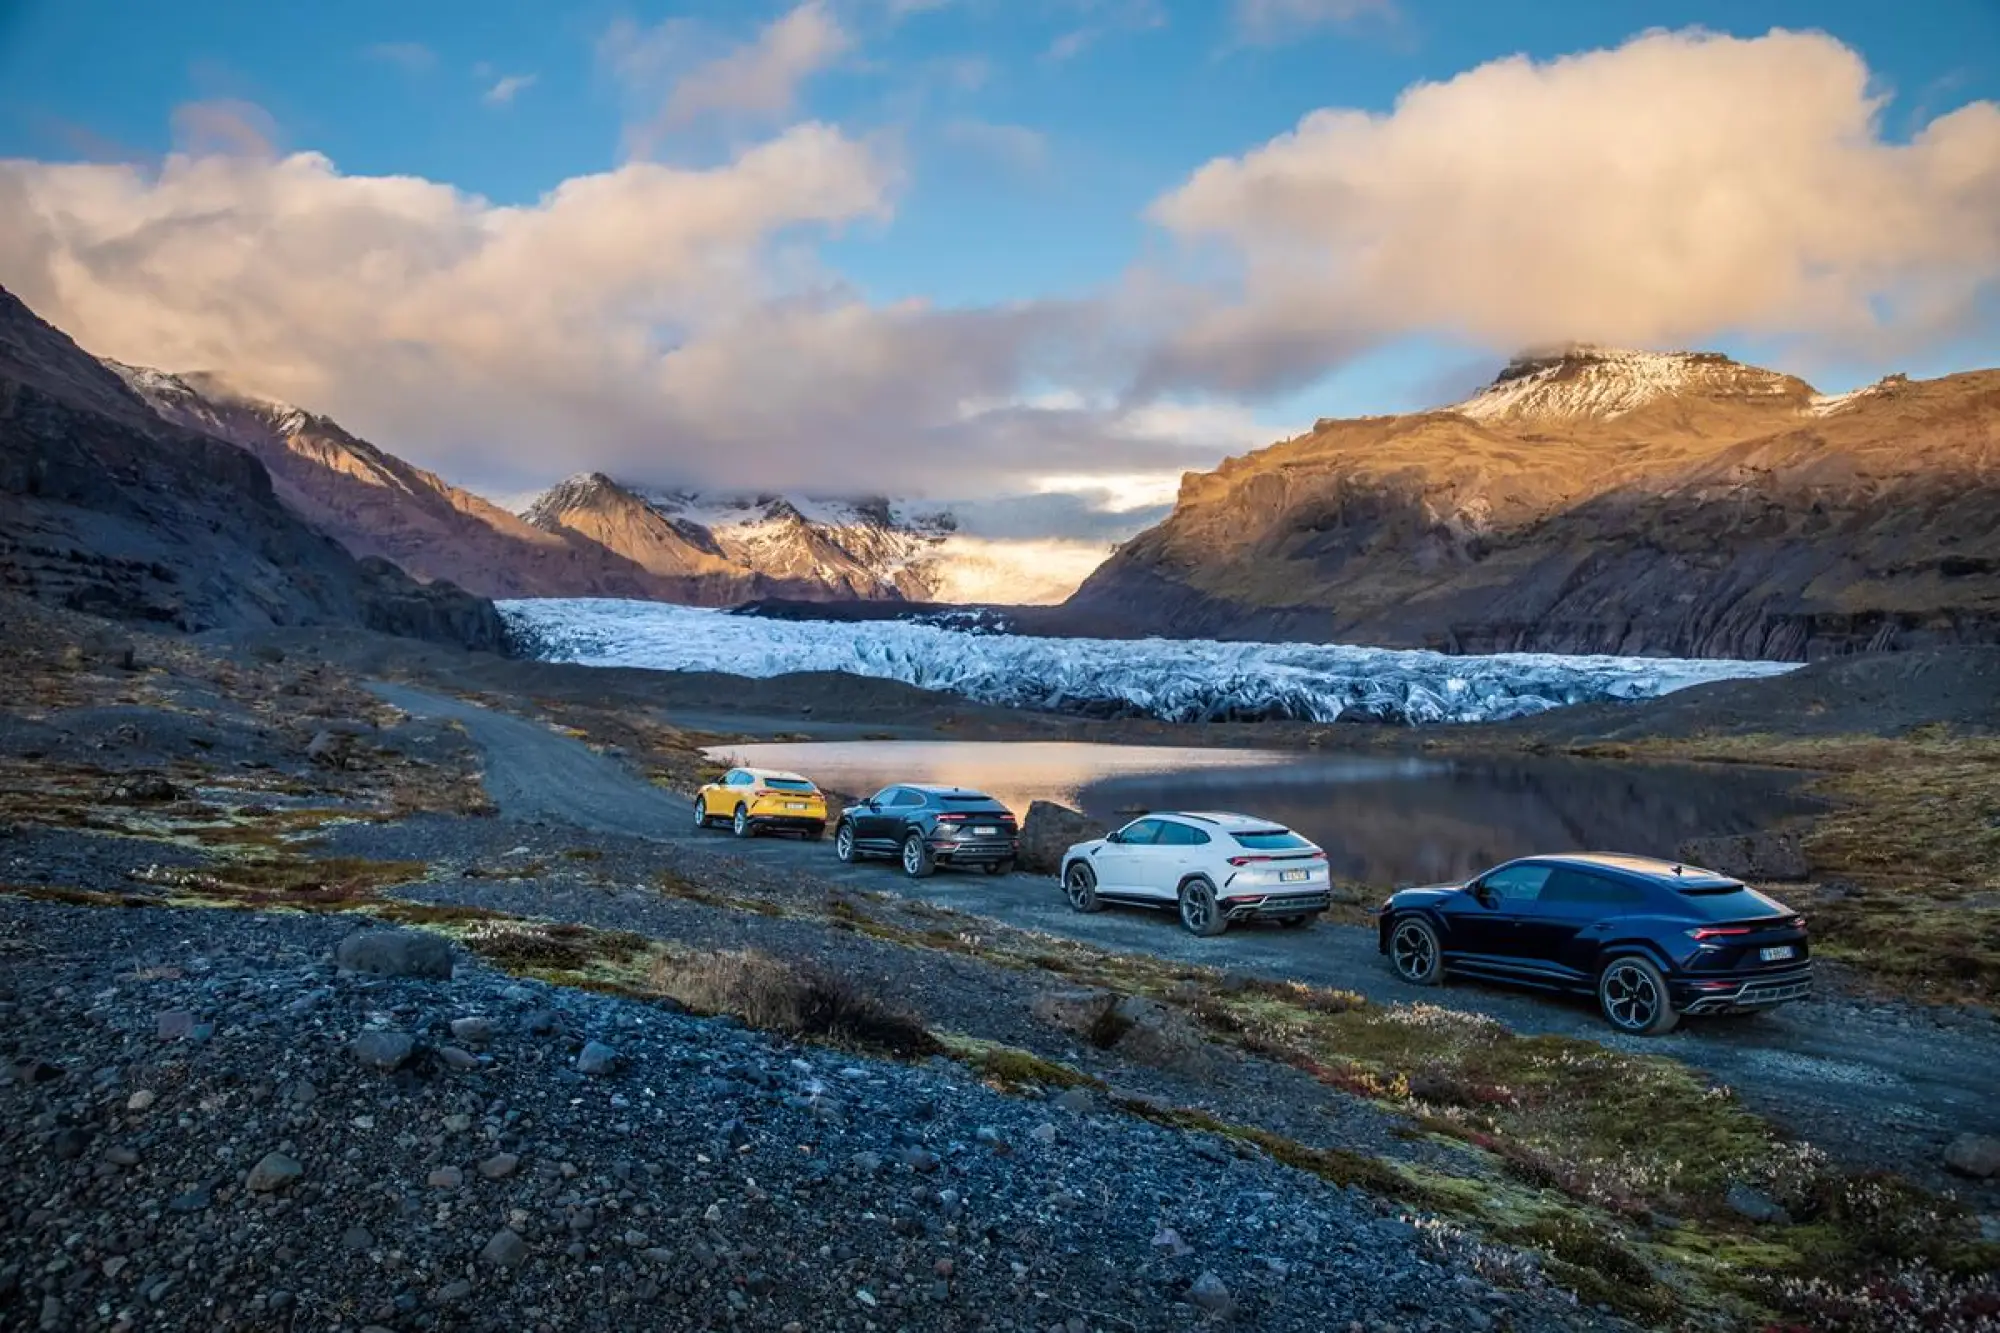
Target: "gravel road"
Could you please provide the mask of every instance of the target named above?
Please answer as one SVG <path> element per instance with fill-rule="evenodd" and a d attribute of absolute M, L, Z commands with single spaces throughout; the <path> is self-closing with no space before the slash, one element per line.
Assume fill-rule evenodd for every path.
<path fill-rule="evenodd" d="M 1570 1035 L 1686 1061 L 1734 1087 L 1747 1102 L 1849 1161 L 1898 1169 L 1957 1191 L 1985 1210 L 2000 1206 L 2000 1186 L 1973 1187 L 1941 1173 L 1937 1157 L 1957 1133 L 2000 1134 L 2000 1024 L 1981 1014 L 1871 1001 L 1830 989 L 1818 999 L 1750 1019 L 1691 1022 L 1666 1039 L 1623 1039 L 1605 1028 L 1589 1005 L 1459 982 L 1423 996 L 1426 1001 L 1492 1016 L 1520 1032 Z M 774 838 L 731 844 L 725 834 L 695 831 L 685 798 L 656 788 L 617 762 L 544 725 L 406 686 L 377 683 L 370 687 L 385 700 L 415 715 L 460 723 L 486 756 L 486 787 L 504 815 L 678 845 L 699 844 L 809 871 L 815 879 L 916 897 L 1016 927 L 1065 936 L 1110 950 L 1143 953 L 1351 989 L 1381 1002 L 1413 998 L 1382 966 L 1371 930 L 1325 924 L 1305 935 L 1253 928 L 1208 941 L 1186 936 L 1167 915 L 1115 910 L 1085 917 L 1069 911 L 1051 880 L 1023 874 L 1000 877 L 949 875 L 911 882 L 887 862 L 842 866 L 828 845 Z"/>

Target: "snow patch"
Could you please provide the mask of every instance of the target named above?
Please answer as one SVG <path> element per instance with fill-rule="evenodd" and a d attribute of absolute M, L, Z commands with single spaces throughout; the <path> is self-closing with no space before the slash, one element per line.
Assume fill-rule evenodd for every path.
<path fill-rule="evenodd" d="M 1586 346 L 1571 347 L 1559 353 L 1518 358 L 1491 385 L 1469 399 L 1445 409 L 1478 421 L 1527 418 L 1608 420 L 1690 390 L 1722 392 L 1741 397 L 1781 397 L 1793 390 L 1787 378 L 1710 353 L 1656 352 Z"/>
<path fill-rule="evenodd" d="M 1787 663 L 1516 654 L 1475 657 L 1334 645 L 1234 643 L 1193 640 L 1056 639 L 964 631 L 901 621 L 854 623 L 774 620 L 654 603 L 607 599 L 537 599 L 499 602 L 499 609 L 521 641 L 545 660 L 666 670 L 717 671 L 761 678 L 802 671 L 838 671 L 962 694 L 984 702 L 1104 716 L 1144 716 L 1179 721 L 1240 717 L 1283 717 L 1330 723 L 1344 718 L 1412 724 L 1501 720 L 1577 703 L 1652 697 L 1713 680 L 1777 675 L 1796 668 Z"/>

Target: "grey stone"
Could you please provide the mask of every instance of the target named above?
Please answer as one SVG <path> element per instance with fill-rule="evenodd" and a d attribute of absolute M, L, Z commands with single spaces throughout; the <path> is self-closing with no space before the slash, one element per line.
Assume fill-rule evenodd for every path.
<path fill-rule="evenodd" d="M 409 1034 L 398 1031 L 373 1030 L 362 1033 L 347 1044 L 347 1049 L 352 1058 L 365 1066 L 391 1072 L 399 1068 L 408 1061 L 414 1050 L 414 1042 Z"/>
<path fill-rule="evenodd" d="M 1023 821 L 1019 835 L 1018 866 L 1032 873 L 1053 875 L 1059 872 L 1062 857 L 1069 847 L 1077 843 L 1103 837 L 1108 830 L 1106 826 L 1073 809 L 1048 801 L 1036 800 L 1031 802 Z"/>
<path fill-rule="evenodd" d="M 511 1229 L 502 1229 L 491 1237 L 482 1249 L 481 1257 L 488 1262 L 503 1268 L 516 1268 L 528 1258 L 527 1245 L 523 1238 Z"/>
<path fill-rule="evenodd" d="M 131 1111 L 142 1112 L 154 1105 L 157 1099 L 157 1094 L 150 1089 L 141 1089 L 132 1093 L 127 1101 L 127 1109 Z"/>
<path fill-rule="evenodd" d="M 1065 1090 L 1054 1099 L 1054 1103 L 1059 1109 L 1081 1115 L 1088 1114 L 1095 1108 L 1095 1099 L 1090 1089 L 1078 1087 Z"/>
<path fill-rule="evenodd" d="M 140 1158 L 139 1154 L 131 1148 L 123 1145 L 114 1145 L 106 1150 L 103 1156 L 105 1162 L 116 1167 L 127 1168 L 138 1165 Z"/>
<path fill-rule="evenodd" d="M 456 1166 L 444 1166 L 431 1171 L 427 1178 L 427 1184 L 434 1189 L 454 1190 L 461 1187 L 464 1179 L 462 1169 Z"/>
<path fill-rule="evenodd" d="M 196 1025 L 194 1014 L 185 1010 L 170 1010 L 159 1013 L 156 1018 L 156 1035 L 161 1040 L 182 1040 L 191 1035 Z"/>
<path fill-rule="evenodd" d="M 374 1238 L 368 1230 L 358 1225 L 347 1229 L 344 1233 L 342 1239 L 343 1248 L 352 1252 L 361 1252 L 371 1249 L 374 1245 Z"/>
<path fill-rule="evenodd" d="M 620 1057 L 615 1048 L 597 1041 L 591 1041 L 586 1043 L 576 1060 L 576 1070 L 587 1075 L 600 1075 L 610 1073 L 617 1067 Z"/>
<path fill-rule="evenodd" d="M 492 1019 L 482 1016 L 469 1016 L 451 1020 L 450 1029 L 455 1039 L 471 1045 L 481 1045 L 490 1041 L 494 1031 L 494 1025 Z"/>
<path fill-rule="evenodd" d="M 280 1191 L 294 1183 L 304 1173 L 301 1164 L 285 1154 L 274 1151 L 267 1154 L 252 1167 L 245 1181 L 246 1188 L 252 1192 L 265 1193 Z"/>
<path fill-rule="evenodd" d="M 1759 1223 L 1787 1223 L 1791 1220 L 1785 1209 L 1759 1190 L 1742 1183 L 1731 1185 L 1725 1196 L 1725 1203 L 1733 1212 L 1751 1221 Z"/>
<path fill-rule="evenodd" d="M 443 938 L 426 932 L 392 929 L 374 929 L 354 933 L 341 940 L 335 950 L 335 961 L 342 970 L 373 975 L 443 979 L 452 977 L 453 965 L 451 949 Z"/>
<path fill-rule="evenodd" d="M 1235 1312 L 1236 1304 L 1232 1294 L 1220 1278 L 1214 1272 L 1203 1272 L 1188 1289 L 1187 1298 L 1190 1303 L 1218 1318 L 1227 1318 Z"/>
<path fill-rule="evenodd" d="M 478 1069 L 480 1065 L 479 1058 L 470 1052 L 455 1046 L 445 1046 L 438 1049 L 438 1055 L 448 1068 L 460 1072 L 466 1072 Z"/>
<path fill-rule="evenodd" d="M 1162 1225 L 1151 1240 L 1152 1248 L 1168 1258 L 1180 1258 L 1194 1253 L 1193 1247 L 1187 1244 L 1174 1228 Z"/>
<path fill-rule="evenodd" d="M 1955 1138 L 1944 1152 L 1943 1161 L 1953 1171 L 1966 1176 L 1983 1179 L 2000 1175 L 2000 1138 L 1966 1133 Z"/>
<path fill-rule="evenodd" d="M 434 1299 L 441 1304 L 449 1304 L 464 1300 L 474 1292 L 474 1285 L 470 1280 L 461 1278 L 443 1286 L 434 1293 Z"/>
<path fill-rule="evenodd" d="M 513 1153 L 501 1152 L 479 1162 L 476 1167 L 480 1175 L 489 1180 L 497 1180 L 506 1178 L 514 1174 L 519 1164 L 519 1157 Z"/>

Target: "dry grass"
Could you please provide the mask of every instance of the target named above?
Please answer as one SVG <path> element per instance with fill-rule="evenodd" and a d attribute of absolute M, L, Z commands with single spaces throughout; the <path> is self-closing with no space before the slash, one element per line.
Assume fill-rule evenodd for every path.
<path fill-rule="evenodd" d="M 943 1047 L 916 1016 L 857 985 L 848 978 L 813 964 L 783 960 L 755 951 L 683 954 L 655 951 L 647 978 L 647 987 L 699 1013 L 731 1015 L 755 1028 L 908 1058 L 943 1052 Z"/>
<path fill-rule="evenodd" d="M 1888 989 L 1928 1000 L 2000 1002 L 2000 738 L 1955 736 L 1940 727 L 1926 727 L 1900 738 L 1852 737 L 1796 738 L 1752 734 L 1615 746 L 1617 757 L 1657 757 L 1793 767 L 1817 772 L 1810 789 L 1828 798 L 1831 809 L 1814 820 L 1804 842 L 1818 884 L 1789 895 L 1810 911 L 1816 952 L 1849 964 Z M 1603 747 L 1581 747 L 1579 754 L 1603 755 Z"/>

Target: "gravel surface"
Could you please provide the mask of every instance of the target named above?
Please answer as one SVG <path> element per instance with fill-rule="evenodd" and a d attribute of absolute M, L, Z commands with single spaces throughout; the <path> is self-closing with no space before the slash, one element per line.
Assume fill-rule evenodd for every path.
<path fill-rule="evenodd" d="M 1532 1263 L 1209 1136 L 1172 1131 L 1080 1102 L 1001 1097 L 943 1060 L 910 1067 L 785 1042 L 664 1007 L 512 980 L 463 957 L 449 981 L 337 973 L 331 953 L 354 919 L 160 909 L 119 912 L 0 898 L 0 1020 L 6 1071 L 0 1091 L 0 1324 L 13 1329 L 593 1329 L 634 1328 L 1117 1330 L 1191 1327 L 1220 1320 L 1266 1330 L 1554 1330 L 1618 1326 L 1539 1283 Z"/>

